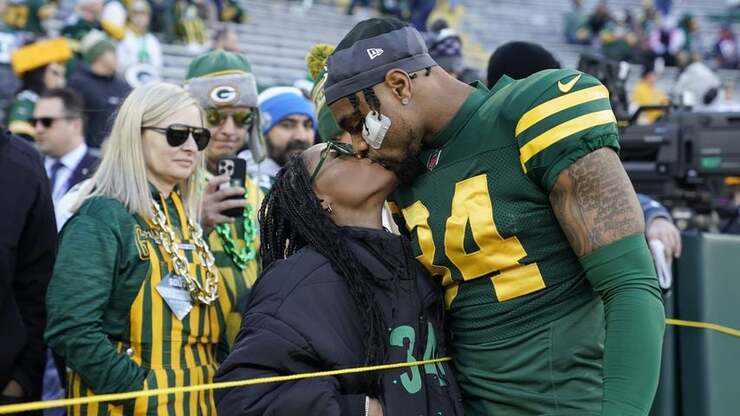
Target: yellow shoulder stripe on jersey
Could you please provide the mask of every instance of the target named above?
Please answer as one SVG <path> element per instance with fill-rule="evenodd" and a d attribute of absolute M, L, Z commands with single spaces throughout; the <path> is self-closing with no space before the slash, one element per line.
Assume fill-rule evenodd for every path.
<path fill-rule="evenodd" d="M 526 164 L 530 159 L 543 150 L 563 139 L 581 131 L 597 126 L 610 123 L 616 123 L 615 116 L 610 109 L 586 114 L 569 120 L 547 131 L 528 142 L 520 149 L 520 161 L 526 174 Z"/>
<path fill-rule="evenodd" d="M 530 110 L 521 117 L 516 126 L 515 135 L 518 136 L 529 128 L 546 118 L 557 113 L 572 107 L 600 99 L 609 98 L 609 91 L 602 85 L 598 85 L 587 88 L 570 93 L 545 102 L 537 106 Z"/>

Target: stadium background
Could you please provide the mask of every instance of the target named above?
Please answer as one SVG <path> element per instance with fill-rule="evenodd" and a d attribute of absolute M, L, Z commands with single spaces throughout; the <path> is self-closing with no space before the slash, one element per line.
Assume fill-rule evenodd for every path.
<path fill-rule="evenodd" d="M 261 88 L 278 85 L 302 85 L 308 79 L 304 57 L 311 46 L 320 42 L 335 44 L 358 21 L 376 12 L 361 9 L 351 16 L 345 13 L 348 1 L 240 0 L 239 5 L 245 13 L 243 23 L 206 22 L 209 34 L 227 25 L 237 30 L 239 46 L 249 58 Z M 567 43 L 563 34 L 564 14 L 572 8 L 570 0 L 456 0 L 454 7 L 441 0 L 427 22 L 443 17 L 461 37 L 466 65 L 484 75 L 491 52 L 508 41 L 520 40 L 538 43 L 553 54 L 565 67 L 576 68 L 582 53 L 600 53 L 597 40 L 588 46 Z M 740 347 L 740 338 L 702 329 L 680 328 L 669 326 L 667 330 L 661 387 L 653 411 L 654 415 L 736 415 L 740 406 L 740 361 L 736 358 Z M 668 317 L 717 323 L 733 328 L 740 328 L 740 255 L 740 237 L 697 232 L 684 232 L 684 254 L 674 265 L 674 288 L 665 292 Z M 729 26 L 736 29 L 740 24 L 733 23 L 732 0 L 676 0 L 672 6 L 676 15 L 690 13 L 699 20 L 697 36 L 703 49 L 706 62 L 713 66 L 712 47 L 720 28 Z M 201 50 L 173 39 L 162 39 L 163 59 L 162 78 L 173 83 L 182 83 L 187 65 Z M 74 12 L 75 1 L 60 0 L 56 14 L 44 24 L 48 35 L 58 34 L 66 21 Z M 727 90 L 734 93 L 732 104 L 737 105 L 740 94 L 740 69 L 717 69 L 716 73 Z M 631 10 L 637 17 L 645 2 L 641 0 L 608 0 L 610 10 Z M 659 74 L 657 86 L 664 91 L 671 91 L 679 70 L 675 67 L 668 67 Z M 632 63 L 625 88 L 629 94 L 638 82 L 643 69 L 640 64 Z M 15 91 L 2 90 L 0 108 L 6 109 Z M 585 1 L 583 5 L 588 14 L 596 5 L 597 1 Z M 740 129 L 735 137 L 740 141 Z"/>

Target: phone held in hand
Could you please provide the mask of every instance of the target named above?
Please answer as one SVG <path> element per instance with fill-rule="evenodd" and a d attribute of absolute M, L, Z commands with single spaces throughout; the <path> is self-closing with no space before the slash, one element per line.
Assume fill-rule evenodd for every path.
<path fill-rule="evenodd" d="M 220 189 L 224 189 L 224 187 L 245 187 L 246 165 L 246 160 L 236 157 L 229 157 L 219 160 L 218 165 L 218 175 L 229 175 L 229 181 L 221 185 Z M 243 215 L 244 207 L 239 208 L 233 208 L 223 211 L 222 214 L 230 217 L 237 218 Z M 243 195 L 231 197 L 230 199 L 238 199 L 243 198 Z"/>

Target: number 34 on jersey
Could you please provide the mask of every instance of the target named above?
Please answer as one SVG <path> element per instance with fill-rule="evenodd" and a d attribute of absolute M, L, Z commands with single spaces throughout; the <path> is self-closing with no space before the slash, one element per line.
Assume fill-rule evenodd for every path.
<path fill-rule="evenodd" d="M 448 307 L 457 294 L 460 281 L 453 278 L 452 266 L 463 281 L 489 277 L 493 285 L 497 299 L 501 303 L 545 288 L 544 280 L 536 263 L 524 264 L 520 262 L 528 255 L 517 236 L 502 238 L 494 219 L 494 204 L 489 193 L 488 177 L 485 173 L 456 182 L 451 205 L 451 212 L 444 225 L 443 247 L 437 247 L 429 222 L 430 212 L 421 200 L 401 209 L 391 202 L 391 210 L 397 215 L 402 215 L 409 233 L 416 233 L 420 254 L 416 257 L 432 275 L 441 279 L 445 290 L 445 301 Z"/>

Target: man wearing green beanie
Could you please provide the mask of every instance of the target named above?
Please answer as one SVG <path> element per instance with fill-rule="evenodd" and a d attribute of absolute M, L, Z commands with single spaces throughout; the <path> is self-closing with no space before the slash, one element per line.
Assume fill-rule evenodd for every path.
<path fill-rule="evenodd" d="M 206 150 L 207 169 L 209 178 L 202 206 L 202 220 L 205 231 L 212 230 L 209 235 L 209 243 L 220 273 L 224 280 L 233 308 L 227 319 L 227 338 L 231 346 L 240 326 L 242 313 L 240 309 L 259 273 L 259 243 L 257 215 L 263 196 L 258 186 L 245 174 L 243 187 L 223 187 L 230 180 L 228 175 L 218 175 L 218 163 L 220 159 L 236 157 L 238 151 L 248 146 L 260 162 L 264 157 L 264 140 L 260 132 L 256 82 L 249 63 L 243 55 L 218 49 L 203 54 L 195 58 L 188 67 L 186 75 L 186 88 L 206 111 L 206 123 L 211 133 L 211 140 Z M 235 218 L 227 216 L 225 211 L 235 208 L 244 210 L 242 215 Z"/>
<path fill-rule="evenodd" d="M 117 76 L 117 60 L 115 46 L 105 33 L 97 30 L 92 30 L 81 39 L 80 48 L 85 64 L 78 66 L 75 72 L 68 81 L 68 87 L 76 91 L 84 98 L 87 122 L 85 129 L 86 141 L 88 146 L 95 149 L 99 148 L 109 133 L 111 117 L 118 108 L 130 91 L 130 86 Z"/>

